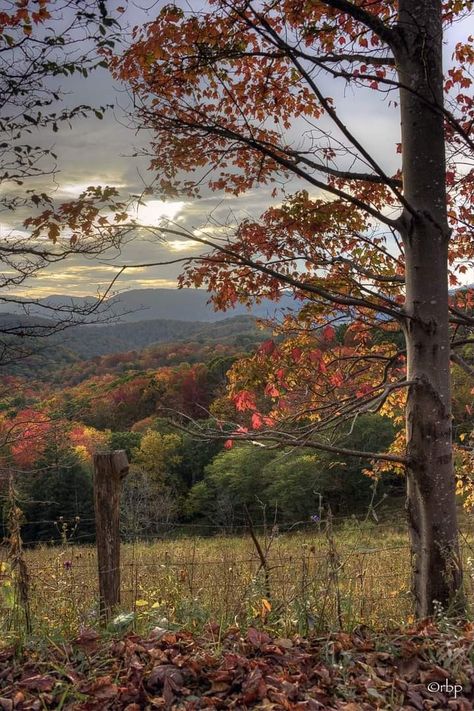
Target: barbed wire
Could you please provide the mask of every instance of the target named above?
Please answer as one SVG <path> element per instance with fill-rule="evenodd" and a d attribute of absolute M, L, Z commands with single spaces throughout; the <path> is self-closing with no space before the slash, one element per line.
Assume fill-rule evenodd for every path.
<path fill-rule="evenodd" d="M 126 568 L 162 569 L 171 568 L 183 569 L 187 567 L 226 566 L 232 568 L 249 564 L 261 564 L 257 555 L 250 558 L 209 560 L 190 559 L 172 560 L 164 559 L 154 562 L 134 561 L 121 563 L 120 566 L 106 569 L 101 568 L 102 573 L 108 573 L 122 571 Z M 404 550 L 409 551 L 409 547 L 405 545 L 366 549 L 345 553 L 341 551 L 340 555 L 346 559 L 363 555 L 371 555 L 381 552 L 397 550 Z M 279 556 L 274 564 L 270 555 L 268 560 L 270 569 L 282 568 L 301 560 L 301 556 L 295 555 L 290 555 L 283 557 Z M 97 565 L 95 556 L 91 558 L 90 564 L 80 563 L 76 561 L 71 562 L 71 570 L 89 570 Z M 306 555 L 305 557 L 312 561 L 327 560 L 327 553 L 320 555 Z M 29 570 L 44 570 L 46 564 L 42 561 L 41 565 L 29 564 Z M 340 563 L 342 568 L 345 560 Z M 55 567 L 53 562 L 50 567 Z M 379 577 L 384 577 L 384 573 Z"/>
<path fill-rule="evenodd" d="M 222 531 L 248 530 L 248 523 L 223 524 L 206 522 L 161 522 L 157 521 L 152 523 L 156 527 L 168 528 L 170 531 L 184 529 L 210 529 Z M 382 517 L 377 520 L 366 516 L 359 518 L 354 515 L 331 516 L 331 521 L 346 521 L 358 525 L 370 524 L 378 528 L 404 525 L 405 521 L 400 518 L 400 514 L 393 514 L 389 517 Z M 275 522 L 259 523 L 254 523 L 252 527 L 270 530 L 276 525 L 280 532 L 287 532 L 300 527 L 311 527 L 315 529 L 327 523 L 330 519 L 324 518 L 316 520 L 302 520 L 290 523 Z M 22 527 L 41 524 L 50 524 L 55 526 L 65 523 L 73 523 L 77 517 L 80 524 L 95 522 L 95 518 L 83 518 L 74 514 L 53 519 L 42 519 L 26 520 L 22 523 Z"/>

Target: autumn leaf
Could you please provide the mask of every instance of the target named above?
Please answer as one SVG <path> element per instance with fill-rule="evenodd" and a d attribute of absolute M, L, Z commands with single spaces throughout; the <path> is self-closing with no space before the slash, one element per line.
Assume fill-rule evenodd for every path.
<path fill-rule="evenodd" d="M 333 341 L 335 337 L 335 330 L 333 326 L 329 325 L 328 325 L 326 326 L 325 326 L 322 332 L 323 338 L 325 342 L 329 343 Z"/>
<path fill-rule="evenodd" d="M 268 340 L 264 341 L 259 348 L 259 352 L 266 356 L 270 355 L 274 352 L 276 347 L 274 341 L 272 340 Z"/>
<path fill-rule="evenodd" d="M 255 395 L 247 390 L 242 390 L 235 395 L 233 399 L 237 410 L 241 411 L 252 410 L 256 409 Z"/>

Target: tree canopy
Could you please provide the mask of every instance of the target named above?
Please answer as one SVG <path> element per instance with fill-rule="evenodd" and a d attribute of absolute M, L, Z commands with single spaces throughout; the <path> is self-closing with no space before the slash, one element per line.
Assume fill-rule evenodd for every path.
<path fill-rule="evenodd" d="M 474 260 L 470 212 L 472 201 L 472 98 L 468 93 L 473 55 L 468 40 L 457 43 L 451 64 L 443 76 L 442 39 L 447 28 L 471 9 L 471 2 L 330 0 L 251 3 L 238 0 L 214 0 L 208 8 L 165 6 L 155 20 L 136 30 L 130 49 L 111 61 L 115 76 L 127 82 L 135 95 L 137 124 L 152 131 L 150 167 L 162 194 L 198 196 L 204 187 L 237 195 L 272 185 L 275 202 L 257 219 L 249 218 L 237 225 L 223 225 L 220 236 L 187 234 L 212 250 L 186 267 L 181 284 L 206 285 L 219 309 L 268 297 L 278 299 L 284 289 L 292 291 L 303 306 L 275 328 L 285 337 L 281 346 L 269 340 L 250 362 L 234 370 L 233 391 L 236 410 L 251 415 L 234 436 L 283 443 L 303 444 L 332 452 L 331 431 L 366 411 L 406 412 L 406 442 L 398 441 L 398 453 L 370 452 L 372 459 L 401 463 L 407 471 L 409 524 L 415 561 L 414 579 L 418 613 L 429 614 L 436 600 L 451 606 L 461 587 L 453 475 L 450 391 L 450 356 L 471 337 L 473 289 L 449 290 Z M 401 122 L 401 135 L 378 156 L 346 110 L 343 90 L 354 91 L 359 101 L 376 92 Z M 186 231 L 170 225 L 155 231 L 162 235 L 186 235 Z M 334 323 L 348 323 L 342 343 L 335 340 Z M 403 347 L 392 335 L 403 332 Z M 471 370 L 460 354 L 452 357 Z M 367 102 L 366 127 L 372 122 Z"/>

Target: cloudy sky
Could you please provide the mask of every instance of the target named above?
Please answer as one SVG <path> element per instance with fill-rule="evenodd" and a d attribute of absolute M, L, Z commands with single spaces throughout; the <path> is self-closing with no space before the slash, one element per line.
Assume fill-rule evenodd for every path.
<path fill-rule="evenodd" d="M 113 82 L 106 70 L 100 70 L 85 79 L 74 77 L 60 83 L 67 94 L 66 101 L 69 106 L 85 103 L 95 105 L 114 104 L 114 110 L 106 113 L 102 121 L 92 118 L 75 122 L 72 129 L 63 126 L 58 133 L 43 132 L 34 136 L 35 142 L 51 147 L 58 154 L 58 171 L 54 177 L 36 181 L 35 186 L 53 192 L 58 200 L 75 198 L 88 185 L 114 185 L 126 195 L 140 193 L 151 180 L 146 160 L 132 157 L 136 149 L 146 145 L 146 136 L 134 133 L 127 125 L 126 113 L 130 106 L 130 98 L 122 87 Z M 85 261 L 77 257 L 42 271 L 30 283 L 22 286 L 18 293 L 36 297 L 50 294 L 89 295 L 107 287 L 117 270 L 117 264 L 140 264 L 152 261 L 163 261 L 200 253 L 202 249 L 199 245 L 176 240 L 164 245 L 148 239 L 136 239 L 112 262 L 105 259 Z M 199 201 L 177 201 L 164 204 L 151 196 L 138 214 L 139 221 L 156 224 L 163 215 L 192 230 L 203 229 L 211 221 L 217 223 L 234 223 L 246 216 L 260 214 L 271 200 L 268 190 L 258 189 L 238 198 L 204 193 Z M 327 95 L 339 97 L 342 118 L 350 120 L 351 127 L 367 148 L 381 161 L 389 173 L 397 168 L 393 146 L 400 139 L 397 113 L 370 91 L 360 96 L 345 93 L 347 88 L 326 84 Z M 124 273 L 116 287 L 120 290 L 133 288 L 174 287 L 180 268 L 179 264 L 165 267 L 134 268 Z M 127 21 L 131 26 L 153 17 L 163 3 L 149 1 L 149 8 L 129 5 Z M 25 215 L 19 212 L 14 215 L 0 214 L 0 236 L 6 236 L 12 229 L 19 229 Z M 450 35 L 446 52 L 448 56 L 457 37 L 462 35 L 462 28 L 457 27 Z"/>

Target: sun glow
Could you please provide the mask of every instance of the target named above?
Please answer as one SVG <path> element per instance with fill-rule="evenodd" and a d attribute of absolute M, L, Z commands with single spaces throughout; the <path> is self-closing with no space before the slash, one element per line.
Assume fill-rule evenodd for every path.
<path fill-rule="evenodd" d="M 167 241 L 167 245 L 171 250 L 175 252 L 179 252 L 200 247 L 200 243 L 190 239 L 180 240 L 175 240 Z"/>
<path fill-rule="evenodd" d="M 151 226 L 155 225 L 163 220 L 174 220 L 182 210 L 186 203 L 181 201 L 171 202 L 165 202 L 157 200 L 153 200 L 139 206 L 133 216 L 139 224 Z"/>

